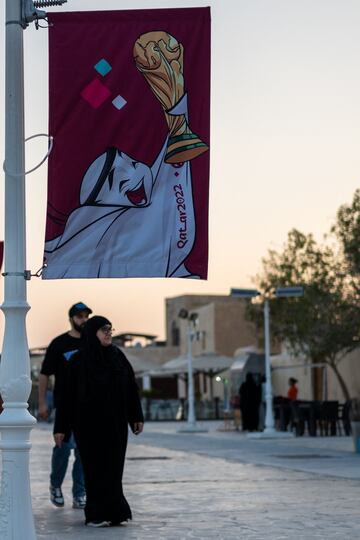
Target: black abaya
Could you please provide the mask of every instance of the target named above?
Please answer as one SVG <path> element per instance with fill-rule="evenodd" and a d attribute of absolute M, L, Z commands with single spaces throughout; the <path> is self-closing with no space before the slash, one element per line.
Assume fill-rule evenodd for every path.
<path fill-rule="evenodd" d="M 246 376 L 246 382 L 242 383 L 239 390 L 240 398 L 240 406 L 242 414 L 242 422 L 243 430 L 254 431 L 258 430 L 259 418 L 259 407 L 261 400 L 261 387 L 256 384 L 250 373 Z"/>
<path fill-rule="evenodd" d="M 86 523 L 96 521 L 110 521 L 113 525 L 132 518 L 130 507 L 123 494 L 122 480 L 128 433 L 128 423 L 133 430 L 134 423 L 143 422 L 143 416 L 134 373 L 124 354 L 113 345 L 105 348 L 97 346 L 95 351 L 87 347 L 72 356 L 68 366 L 63 397 L 57 409 L 54 429 L 54 433 L 67 433 L 72 429 L 80 454 L 84 472 L 87 501 L 85 511 Z"/>

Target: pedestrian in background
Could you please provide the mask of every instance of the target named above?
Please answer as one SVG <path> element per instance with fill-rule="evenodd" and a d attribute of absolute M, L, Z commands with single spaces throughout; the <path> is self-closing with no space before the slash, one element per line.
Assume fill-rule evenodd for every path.
<path fill-rule="evenodd" d="M 234 414 L 234 424 L 236 431 L 239 431 L 241 423 L 241 414 L 240 399 L 240 395 L 236 395 L 232 397 L 231 402 L 231 407 L 233 408 Z"/>
<path fill-rule="evenodd" d="M 263 375 L 261 375 L 260 382 L 260 394 L 259 415 L 259 426 L 258 426 L 260 431 L 263 431 L 265 426 L 266 406 L 266 377 Z"/>
<path fill-rule="evenodd" d="M 291 401 L 293 401 L 297 400 L 298 394 L 298 387 L 296 386 L 298 382 L 295 378 L 290 377 L 288 381 L 289 386 L 287 396 Z"/>
<path fill-rule="evenodd" d="M 57 407 L 60 396 L 66 364 L 74 353 L 79 349 L 81 341 L 81 329 L 93 311 L 81 301 L 71 307 L 69 311 L 70 331 L 60 335 L 51 342 L 46 352 L 39 376 L 39 417 L 47 421 L 50 413 L 48 399 L 49 378 L 53 375 L 55 379 L 53 391 L 53 406 Z M 72 436 L 61 447 L 55 445 L 52 452 L 50 482 L 50 500 L 57 507 L 64 507 L 64 499 L 61 487 L 67 470 L 71 450 L 74 449 L 75 457 L 72 471 L 73 487 L 72 485 L 73 508 L 80 509 L 85 508 L 85 490 L 82 466 L 79 453 Z"/>
<path fill-rule="evenodd" d="M 247 373 L 245 382 L 242 383 L 239 389 L 241 413 L 242 413 L 242 425 L 244 431 L 255 431 L 258 429 L 259 421 L 259 407 L 261 399 L 261 387 L 255 381 L 252 373 Z"/>
<path fill-rule="evenodd" d="M 94 527 L 104 527 L 118 524 L 132 518 L 131 510 L 123 493 L 122 480 L 128 435 L 128 424 L 136 435 L 142 432 L 144 419 L 134 373 L 130 364 L 120 349 L 112 344 L 112 326 L 109 320 L 100 316 L 94 316 L 87 321 L 82 332 L 83 343 L 80 351 L 74 354 L 68 363 L 64 383 L 64 389 L 60 394 L 66 398 L 59 402 L 56 411 L 54 430 L 54 439 L 57 446 L 61 447 L 68 439 L 69 433 L 73 431 L 83 464 L 87 497 L 85 509 L 85 524 Z"/>

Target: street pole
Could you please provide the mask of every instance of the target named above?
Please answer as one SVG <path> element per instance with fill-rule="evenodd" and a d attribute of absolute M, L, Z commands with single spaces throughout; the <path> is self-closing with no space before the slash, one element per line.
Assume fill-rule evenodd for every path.
<path fill-rule="evenodd" d="M 187 329 L 187 349 L 188 373 L 188 417 L 187 421 L 189 430 L 196 428 L 196 419 L 194 397 L 193 370 L 192 348 L 193 332 L 191 326 L 191 322 L 189 319 Z"/>
<path fill-rule="evenodd" d="M 178 431 L 180 433 L 188 433 L 207 432 L 207 430 L 197 426 L 195 408 L 194 388 L 193 377 L 193 361 L 192 344 L 195 334 L 194 327 L 196 318 L 194 318 L 186 312 L 186 316 L 180 317 L 186 319 L 187 323 L 187 389 L 188 397 L 187 395 L 188 407 L 187 422 L 185 427 L 181 427 Z"/>
<path fill-rule="evenodd" d="M 25 230 L 25 163 L 24 140 L 24 93 L 23 60 L 23 30 L 21 23 L 23 17 L 22 0 L 6 0 L 6 45 L 5 104 L 6 110 L 5 133 L 5 245 L 4 302 L 1 307 L 5 316 L 5 330 L 0 369 L 0 390 L 4 403 L 4 409 L 0 417 L 2 468 L 0 506 L 0 540 L 37 540 L 32 513 L 29 470 L 30 432 L 37 421 L 29 414 L 27 402 L 31 389 L 29 350 L 27 340 L 25 320 L 29 306 L 27 302 L 25 273 L 26 263 Z"/>
<path fill-rule="evenodd" d="M 36 2 L 29 0 L 6 0 L 6 29 L 5 40 L 6 48 L 5 63 L 5 188 L 4 289 L 4 301 L 1 308 L 5 316 L 5 328 L 0 367 L 0 391 L 3 401 L 3 411 L 0 417 L 0 445 L 2 464 L 0 502 L 0 540 L 36 540 L 36 536 L 32 511 L 29 468 L 30 440 L 30 433 L 37 421 L 28 412 L 27 401 L 31 392 L 30 363 L 25 321 L 28 310 L 26 281 L 31 277 L 30 271 L 26 270 L 25 158 L 24 117 L 24 73 L 23 50 L 23 31 L 32 21 L 38 26 L 38 20 L 47 18 L 46 12 L 36 8 L 64 4 L 68 0 L 48 0 Z"/>
<path fill-rule="evenodd" d="M 275 434 L 275 427 L 273 411 L 273 398 L 272 391 L 271 368 L 270 345 L 270 336 L 269 305 L 269 301 L 265 298 L 264 305 L 264 324 L 265 346 L 265 372 L 266 378 L 265 391 L 266 407 L 265 424 L 264 433 L 270 435 Z"/>
<path fill-rule="evenodd" d="M 229 380 L 225 378 L 221 380 L 223 380 L 224 398 L 224 411 L 229 412 L 230 412 L 229 394 L 229 390 L 228 386 L 229 384 Z"/>
<path fill-rule="evenodd" d="M 271 371 L 270 340 L 270 320 L 269 300 L 264 298 L 263 310 L 264 320 L 265 354 L 265 371 L 266 381 L 265 390 L 266 410 L 264 431 L 248 433 L 246 437 L 253 438 L 285 438 L 294 436 L 289 432 L 279 432 L 275 430 L 275 426 L 273 410 L 273 397 Z M 231 296 L 252 299 L 262 294 L 256 289 L 250 289 L 232 288 L 230 292 Z M 286 287 L 276 289 L 276 297 L 303 296 L 303 287 Z"/>

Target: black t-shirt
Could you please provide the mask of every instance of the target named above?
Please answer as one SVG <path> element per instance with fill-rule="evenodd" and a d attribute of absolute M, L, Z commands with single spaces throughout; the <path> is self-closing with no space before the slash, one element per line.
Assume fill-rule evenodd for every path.
<path fill-rule="evenodd" d="M 41 367 L 41 374 L 49 376 L 54 375 L 55 377 L 54 392 L 54 404 L 56 408 L 59 390 L 63 385 L 64 372 L 67 362 L 75 352 L 77 352 L 80 346 L 81 340 L 82 339 L 73 337 L 68 333 L 64 333 L 53 340 L 47 349 L 46 354 Z"/>

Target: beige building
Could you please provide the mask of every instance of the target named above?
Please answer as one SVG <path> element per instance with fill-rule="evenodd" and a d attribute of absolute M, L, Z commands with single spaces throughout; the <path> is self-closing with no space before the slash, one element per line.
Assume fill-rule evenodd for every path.
<path fill-rule="evenodd" d="M 233 363 L 236 350 L 240 348 L 257 347 L 258 341 L 255 326 L 246 320 L 245 316 L 246 300 L 229 296 L 211 295 L 185 295 L 166 299 L 166 333 L 167 343 L 179 347 L 180 357 L 188 354 L 188 333 L 189 321 L 178 316 L 181 310 L 187 310 L 188 315 L 196 315 L 196 323 L 192 328 L 194 335 L 192 343 L 192 353 L 194 358 L 204 356 L 208 355 L 209 363 L 207 369 L 195 375 L 195 394 L 203 400 L 211 400 L 215 398 L 223 399 L 226 392 L 230 392 L 229 380 L 230 376 L 229 370 L 211 368 L 214 362 L 214 355 L 229 357 L 229 366 Z M 186 380 L 178 377 L 178 395 L 181 399 L 186 397 Z"/>
<path fill-rule="evenodd" d="M 155 336 L 149 336 L 147 341 L 144 336 L 132 334 L 121 334 L 115 338 L 120 338 L 119 345 L 125 346 L 125 352 L 128 356 L 145 390 L 153 389 L 156 395 L 167 397 L 185 398 L 187 393 L 186 374 L 173 374 L 166 377 L 156 375 L 157 368 L 176 358 L 181 359 L 187 355 L 188 349 L 188 321 L 179 317 L 180 310 L 185 309 L 190 314 L 198 314 L 192 344 L 192 352 L 194 357 L 204 356 L 209 359 L 209 363 L 213 363 L 215 355 L 221 355 L 229 358 L 229 365 L 233 362 L 235 351 L 240 347 L 244 348 L 257 346 L 257 338 L 254 325 L 245 320 L 245 313 L 246 301 L 242 299 L 217 295 L 183 295 L 172 298 L 167 298 L 165 302 L 166 336 L 166 342 L 158 342 Z M 217 397 L 222 400 L 224 396 L 224 381 L 229 379 L 229 371 L 215 370 L 210 368 L 195 375 L 195 394 L 205 400 L 209 400 Z M 220 373 L 221 381 L 214 380 Z M 120 343 L 123 336 L 124 342 Z"/>
<path fill-rule="evenodd" d="M 179 345 L 181 354 L 186 354 L 187 348 L 187 321 L 179 317 L 180 309 L 186 309 L 190 314 L 197 313 L 198 321 L 196 326 L 197 338 L 194 342 L 193 347 L 194 355 L 209 352 L 214 352 L 225 355 L 232 356 L 239 347 L 247 347 L 251 345 L 257 345 L 258 341 L 254 325 L 245 319 L 245 300 L 229 296 L 209 295 L 185 295 L 166 299 L 166 340 L 168 345 Z"/>

